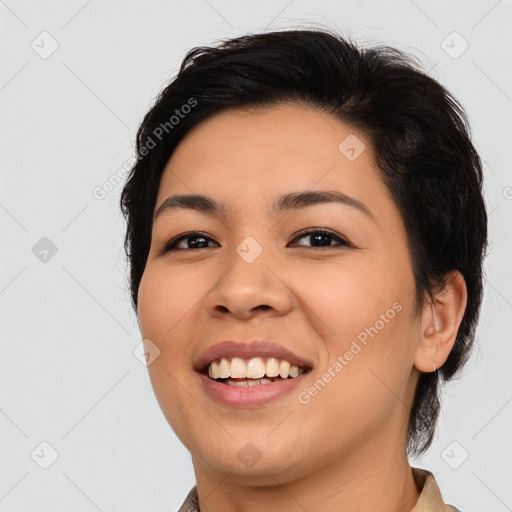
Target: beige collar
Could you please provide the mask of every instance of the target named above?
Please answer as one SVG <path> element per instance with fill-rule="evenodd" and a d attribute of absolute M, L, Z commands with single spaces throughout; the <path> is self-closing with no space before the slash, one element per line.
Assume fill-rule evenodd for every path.
<path fill-rule="evenodd" d="M 412 468 L 413 476 L 417 485 L 422 491 L 417 503 L 411 512 L 460 512 L 455 507 L 445 504 L 433 474 L 427 470 L 416 468 Z"/>

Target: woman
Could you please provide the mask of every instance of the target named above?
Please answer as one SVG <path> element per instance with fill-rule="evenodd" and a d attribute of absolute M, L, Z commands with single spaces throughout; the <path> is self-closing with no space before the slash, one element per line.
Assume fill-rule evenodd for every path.
<path fill-rule="evenodd" d="M 409 56 L 389 47 L 361 49 L 353 42 L 323 30 L 288 30 L 239 37 L 212 47 L 195 48 L 187 54 L 175 79 L 166 87 L 144 119 L 137 135 L 138 158 L 122 193 L 121 204 L 127 223 L 125 244 L 130 266 L 131 295 L 143 336 L 152 386 L 167 421 L 191 454 L 197 482 L 179 510 L 204 512 L 245 510 L 448 511 L 431 472 L 410 467 L 408 455 L 421 455 L 432 442 L 439 410 L 438 382 L 449 380 L 465 362 L 472 344 L 482 298 L 482 262 L 487 242 L 487 217 L 482 191 L 482 163 L 471 142 L 465 112 L 449 92 L 418 68 Z"/>

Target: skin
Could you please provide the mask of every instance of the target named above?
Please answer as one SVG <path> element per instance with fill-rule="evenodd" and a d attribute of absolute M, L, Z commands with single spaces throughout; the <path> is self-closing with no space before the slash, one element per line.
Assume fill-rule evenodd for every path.
<path fill-rule="evenodd" d="M 139 290 L 138 314 L 142 335 L 159 348 L 160 354 L 148 368 L 155 395 L 169 424 L 192 455 L 201 512 L 228 511 L 252 512 L 273 510 L 411 511 L 419 497 L 406 456 L 408 414 L 420 371 L 430 372 L 444 363 L 453 345 L 466 303 L 466 288 L 462 276 L 455 271 L 435 306 L 427 307 L 419 318 L 413 315 L 414 284 L 406 231 L 397 208 L 382 181 L 367 137 L 329 114 L 291 103 L 266 109 L 236 109 L 219 112 L 193 128 L 179 144 L 164 170 L 154 211 L 172 194 L 206 194 L 226 203 L 226 218 L 187 209 L 162 214 L 153 221 L 151 248 Z M 274 341 L 313 362 L 313 370 L 294 391 L 261 407 L 237 408 L 218 403 L 207 394 L 192 366 L 198 354 L 224 339 L 248 340 L 254 337 Z M 360 200 L 373 213 L 373 219 L 354 208 L 336 204 L 322 204 L 276 216 L 269 213 L 268 204 L 284 193 L 311 190 L 336 190 Z M 297 394 L 310 388 L 360 334 L 398 301 L 402 308 L 307 405 L 298 402 Z M 167 243 L 179 235 L 196 229 L 211 237 L 198 249 L 188 248 L 187 239 L 181 242 L 182 251 L 163 252 Z M 248 235 L 254 238 L 264 251 L 253 263 L 247 263 L 235 250 Z M 305 228 L 324 228 L 353 244 L 348 248 L 333 238 L 323 247 L 311 235 L 299 235 Z M 337 147 L 353 133 L 367 148 L 352 162 Z M 249 442 L 255 445 L 262 456 L 253 467 L 245 466 L 236 455 Z"/>

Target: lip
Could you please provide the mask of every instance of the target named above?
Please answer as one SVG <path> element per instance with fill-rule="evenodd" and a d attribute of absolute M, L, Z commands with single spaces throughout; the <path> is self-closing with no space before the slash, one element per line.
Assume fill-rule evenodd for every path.
<path fill-rule="evenodd" d="M 198 372 L 203 373 L 210 362 L 224 357 L 230 359 L 234 357 L 239 357 L 243 359 L 250 359 L 254 357 L 273 357 L 279 359 L 286 359 L 291 365 L 313 368 L 312 362 L 295 354 L 289 350 L 275 343 L 264 340 L 254 340 L 247 342 L 241 342 L 230 340 L 226 340 L 214 345 L 210 347 L 199 356 L 194 364 L 194 369 Z"/>
<path fill-rule="evenodd" d="M 292 392 L 303 380 L 309 372 L 293 378 L 278 380 L 270 384 L 263 384 L 256 386 L 240 387 L 242 386 L 230 386 L 211 379 L 206 375 L 202 373 L 198 374 L 204 388 L 209 395 L 216 400 L 226 405 L 237 407 L 254 407 L 261 406 L 269 402 Z"/>

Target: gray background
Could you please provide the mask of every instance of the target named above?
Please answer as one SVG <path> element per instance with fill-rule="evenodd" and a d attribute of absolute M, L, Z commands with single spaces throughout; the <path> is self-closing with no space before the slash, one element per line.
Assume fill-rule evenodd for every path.
<path fill-rule="evenodd" d="M 512 393 L 510 363 L 512 356 L 509 327 L 512 306 L 510 222 L 512 215 L 512 173 L 510 167 L 512 97 L 511 48 L 512 1 L 316 1 L 296 0 L 268 1 L 196 0 L 188 2 L 83 0 L 42 2 L 0 0 L 1 67 L 0 72 L 1 157 L 0 222 L 1 229 L 0 302 L 1 327 L 0 388 L 0 511 L 176 511 L 195 481 L 189 454 L 171 431 L 154 397 L 145 367 L 134 354 L 141 340 L 129 301 L 122 248 L 123 224 L 118 208 L 120 184 L 99 200 L 93 194 L 133 157 L 135 131 L 153 98 L 174 75 L 187 49 L 223 38 L 268 29 L 316 23 L 339 30 L 369 44 L 387 43 L 418 55 L 427 70 L 458 97 L 469 114 L 476 146 L 485 162 L 485 193 L 490 215 L 490 252 L 486 262 L 486 285 L 476 350 L 461 379 L 445 388 L 439 434 L 429 453 L 415 464 L 433 471 L 447 501 L 467 512 L 496 512 L 512 510 L 511 464 Z"/>

